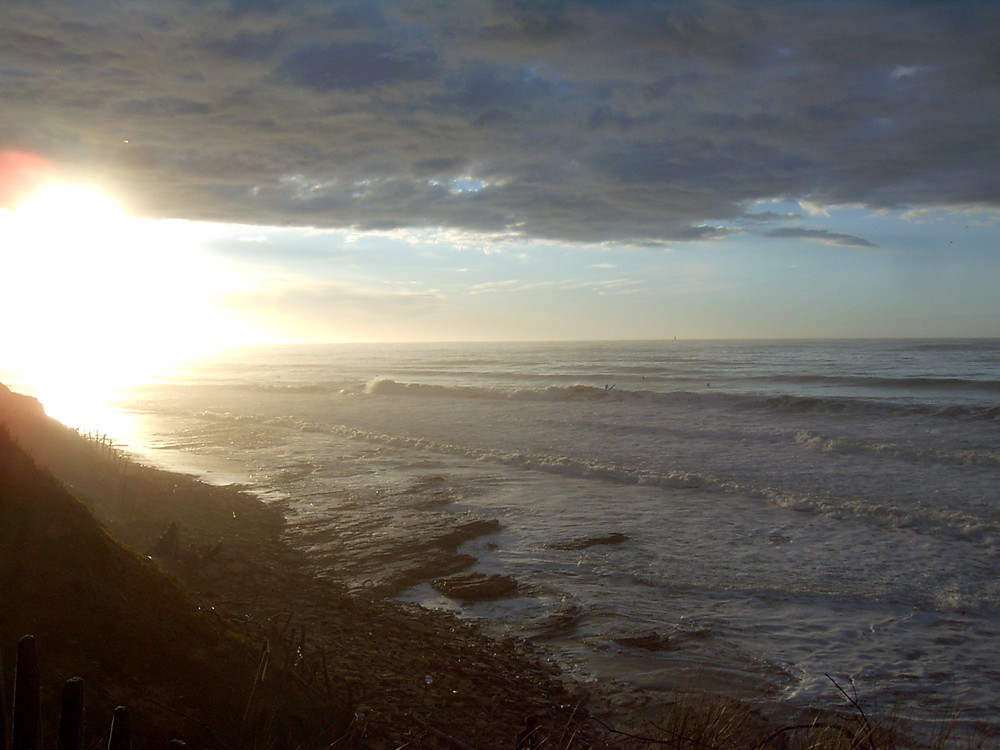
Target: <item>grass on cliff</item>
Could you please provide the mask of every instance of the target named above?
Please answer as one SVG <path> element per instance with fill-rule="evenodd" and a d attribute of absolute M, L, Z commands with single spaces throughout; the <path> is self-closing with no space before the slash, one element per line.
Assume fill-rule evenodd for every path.
<path fill-rule="evenodd" d="M 125 704 L 139 717 L 136 730 L 145 743 L 165 744 L 172 735 L 193 738 L 208 746 L 218 746 L 222 737 L 230 747 L 240 731 L 259 662 L 261 643 L 216 615 L 211 608 L 148 560 L 119 543 L 50 473 L 38 467 L 0 424 L 0 648 L 8 653 L 23 635 L 34 635 L 38 648 L 45 714 L 58 715 L 58 696 L 63 681 L 80 676 L 87 686 L 88 712 L 109 717 L 115 706 Z M 276 736 L 292 741 L 328 731 L 336 736 L 349 720 L 345 712 L 317 704 L 310 695 L 291 682 L 271 685 L 256 697 L 258 708 L 268 701 L 282 706 L 272 723 Z"/>
<path fill-rule="evenodd" d="M 847 702 L 843 711 L 822 711 L 802 712 L 796 718 L 779 721 L 773 717 L 765 717 L 748 703 L 719 697 L 684 695 L 668 702 L 656 718 L 646 720 L 627 731 L 604 724 L 611 735 L 617 738 L 623 750 L 638 750 L 642 748 L 669 748 L 673 750 L 983 750 L 989 746 L 983 738 L 964 734 L 956 722 L 947 722 L 937 729 L 922 735 L 890 712 L 886 716 L 871 716 L 858 699 L 831 678 L 832 686 Z"/>

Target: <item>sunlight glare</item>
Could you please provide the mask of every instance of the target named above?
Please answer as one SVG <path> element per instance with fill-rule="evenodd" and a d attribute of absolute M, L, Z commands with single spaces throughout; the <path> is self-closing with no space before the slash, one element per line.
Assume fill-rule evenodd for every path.
<path fill-rule="evenodd" d="M 211 301 L 232 283 L 224 271 L 196 247 L 211 230 L 188 223 L 132 219 L 110 195 L 91 187 L 53 182 L 10 211 L 0 211 L 0 261 L 5 269 L 0 286 L 0 315 L 4 321 L 0 372 L 43 401 L 48 413 L 73 427 L 100 426 L 96 421 L 108 418 L 106 406 L 122 388 L 168 376 L 170 368 L 184 360 L 240 339 L 240 330 Z"/>

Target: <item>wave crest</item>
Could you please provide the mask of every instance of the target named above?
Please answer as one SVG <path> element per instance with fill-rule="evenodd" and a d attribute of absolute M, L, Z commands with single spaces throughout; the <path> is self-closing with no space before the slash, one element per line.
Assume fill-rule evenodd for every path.
<path fill-rule="evenodd" d="M 721 405 L 788 413 L 857 416 L 925 415 L 981 421 L 1000 421 L 1000 406 L 954 405 L 944 407 L 930 403 L 910 402 L 902 403 L 859 398 L 786 395 L 761 395 L 714 392 L 631 390 L 617 387 L 612 383 L 602 386 L 577 384 L 532 388 L 489 386 L 444 385 L 413 382 L 401 382 L 386 377 L 368 382 L 362 391 L 368 396 L 387 396 L 553 402 L 603 402 L 664 404 L 673 406 L 685 404 Z"/>

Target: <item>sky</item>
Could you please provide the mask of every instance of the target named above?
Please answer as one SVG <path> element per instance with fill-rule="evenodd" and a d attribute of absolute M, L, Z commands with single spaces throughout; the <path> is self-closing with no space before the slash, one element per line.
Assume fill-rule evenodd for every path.
<path fill-rule="evenodd" d="M 0 315 L 17 320 L 22 350 L 45 340 L 61 348 L 132 350 L 134 342 L 359 341 L 1000 336 L 1000 43 L 1000 2 L 986 1 L 472 0 L 0 0 L 0 258 L 6 297 Z"/>

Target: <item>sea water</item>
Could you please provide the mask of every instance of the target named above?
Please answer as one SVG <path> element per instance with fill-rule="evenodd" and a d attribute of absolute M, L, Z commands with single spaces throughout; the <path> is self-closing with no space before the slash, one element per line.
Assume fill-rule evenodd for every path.
<path fill-rule="evenodd" d="M 1000 340 L 894 341 L 822 341 L 319 345 L 253 348 L 194 364 L 169 381 L 132 389 L 117 406 L 136 417 L 131 447 L 163 465 L 197 470 L 215 481 L 241 481 L 266 498 L 283 498 L 292 514 L 337 524 L 346 500 L 375 499 L 431 476 L 449 488 L 449 513 L 501 520 L 502 531 L 468 544 L 480 571 L 510 574 L 531 594 L 497 602 L 461 605 L 419 585 L 404 597 L 487 619 L 515 632 L 546 636 L 583 679 L 604 674 L 654 688 L 681 672 L 695 686 L 710 666 L 739 684 L 765 684 L 779 700 L 819 706 L 843 705 L 840 685 L 869 709 L 924 720 L 962 719 L 989 733 L 1000 728 Z M 615 533 L 618 544 L 585 544 Z"/>

